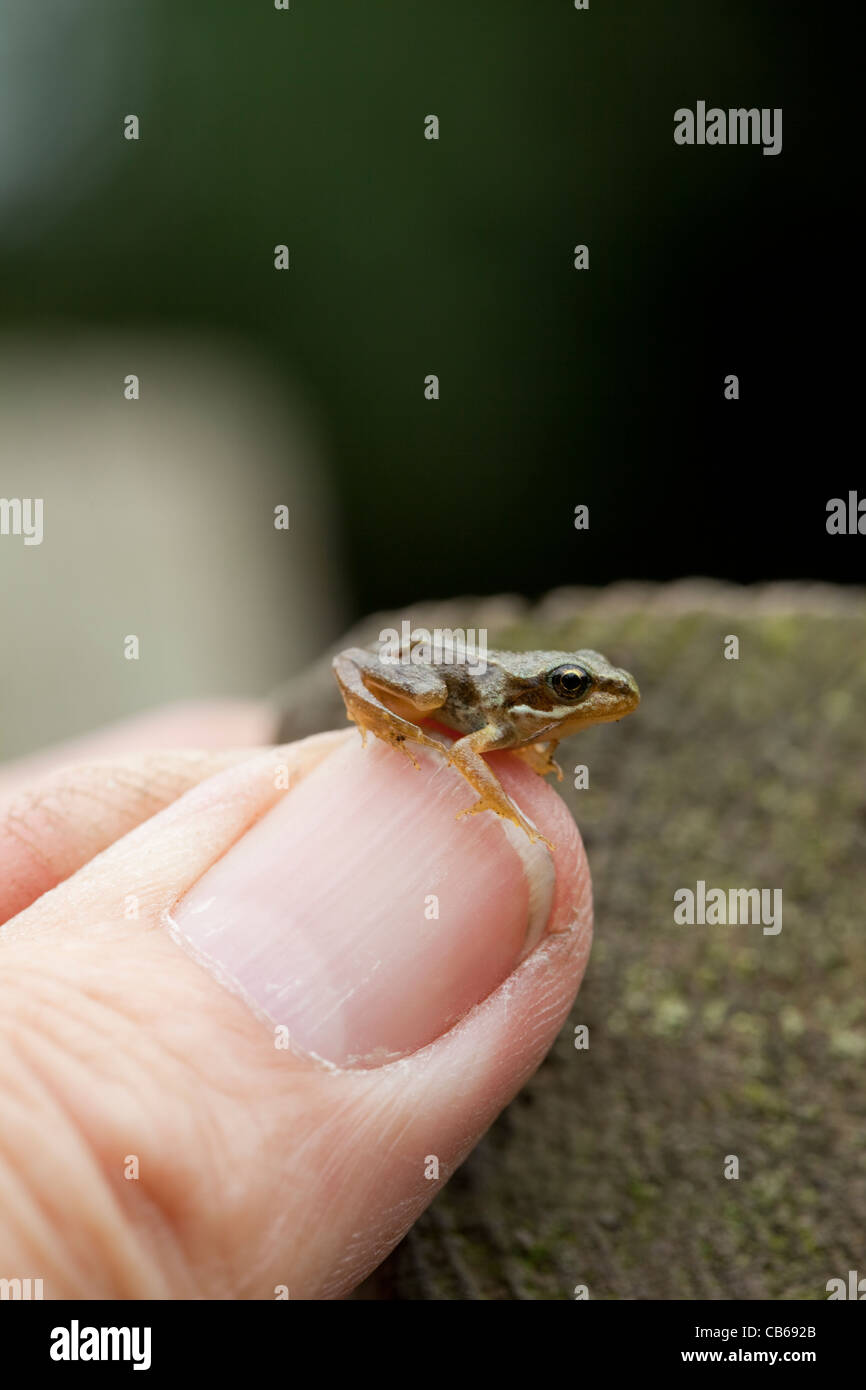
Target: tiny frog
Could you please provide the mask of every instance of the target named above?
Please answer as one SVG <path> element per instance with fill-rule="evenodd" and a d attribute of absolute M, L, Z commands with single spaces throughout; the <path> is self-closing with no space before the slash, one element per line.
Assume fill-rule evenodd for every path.
<path fill-rule="evenodd" d="M 408 745 L 410 741 L 442 752 L 478 793 L 480 799 L 457 817 L 490 809 L 520 827 L 533 843 L 537 838 L 552 846 L 509 797 L 481 754 L 496 750 L 511 750 L 542 776 L 554 771 L 562 781 L 562 770 L 552 757 L 559 741 L 582 727 L 620 719 L 637 707 L 640 697 L 636 682 L 628 672 L 611 666 L 603 656 L 593 650 L 512 652 L 489 651 L 482 663 L 468 663 L 460 651 L 448 654 L 455 659 L 417 664 L 410 659 L 417 643 L 404 648 L 403 663 L 384 658 L 381 642 L 366 648 L 350 648 L 336 655 L 332 665 L 346 705 L 348 718 L 359 726 L 365 745 L 367 730 L 406 754 L 419 767 Z M 430 718 L 463 736 L 447 748 L 419 727 L 419 718 Z"/>

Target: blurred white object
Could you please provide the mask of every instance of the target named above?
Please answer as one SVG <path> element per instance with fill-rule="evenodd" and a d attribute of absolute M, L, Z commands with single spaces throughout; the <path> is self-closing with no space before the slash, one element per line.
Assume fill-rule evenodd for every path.
<path fill-rule="evenodd" d="M 287 386 L 241 348 L 188 339 L 166 341 L 133 333 L 46 339 L 0 338 L 0 499 L 42 501 L 42 543 L 15 532 L 16 507 L 0 508 L 0 586 L 0 758 L 7 758 L 167 700 L 217 695 L 262 695 L 301 667 L 346 626 L 342 579 L 335 556 L 335 526 L 321 455 L 297 406 L 286 403 Z M 140 380 L 140 399 L 125 399 L 124 380 L 132 373 Z M 275 529 L 275 507 L 289 507 L 290 529 Z M 139 638 L 139 660 L 126 659 L 130 636 Z"/>

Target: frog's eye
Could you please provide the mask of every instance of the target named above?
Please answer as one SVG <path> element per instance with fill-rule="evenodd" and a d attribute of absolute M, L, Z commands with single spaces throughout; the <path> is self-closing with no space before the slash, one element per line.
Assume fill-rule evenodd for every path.
<path fill-rule="evenodd" d="M 551 686 L 557 695 L 564 700 L 571 702 L 576 702 L 584 696 L 592 685 L 592 677 L 581 667 L 574 665 L 563 665 L 554 669 L 549 673 L 547 678 Z"/>

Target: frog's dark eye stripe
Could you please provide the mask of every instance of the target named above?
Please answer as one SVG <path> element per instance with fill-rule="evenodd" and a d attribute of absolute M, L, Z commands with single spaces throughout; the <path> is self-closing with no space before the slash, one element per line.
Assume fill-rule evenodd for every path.
<path fill-rule="evenodd" d="M 558 697 L 567 702 L 577 702 L 585 695 L 592 685 L 592 677 L 581 667 L 574 665 L 562 665 L 549 672 L 547 678 L 550 685 Z"/>

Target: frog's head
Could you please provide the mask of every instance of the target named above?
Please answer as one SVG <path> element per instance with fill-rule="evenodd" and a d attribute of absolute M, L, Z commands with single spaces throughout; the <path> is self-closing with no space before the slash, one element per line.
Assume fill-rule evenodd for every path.
<path fill-rule="evenodd" d="M 583 726 L 619 720 L 634 710 L 640 702 L 640 694 L 636 681 L 628 671 L 610 665 L 603 655 L 591 650 L 582 650 L 570 655 L 565 655 L 563 661 L 546 671 L 546 682 L 557 702 L 553 709 L 561 737 Z"/>
<path fill-rule="evenodd" d="M 591 650 L 581 650 L 574 652 L 550 652 L 526 654 L 526 664 L 518 674 L 523 677 L 519 700 L 512 707 L 512 713 L 525 715 L 526 734 L 533 728 L 536 739 L 561 739 L 581 728 L 603 722 L 617 721 L 634 710 L 641 700 L 638 686 L 628 671 L 611 666 L 603 655 Z"/>

